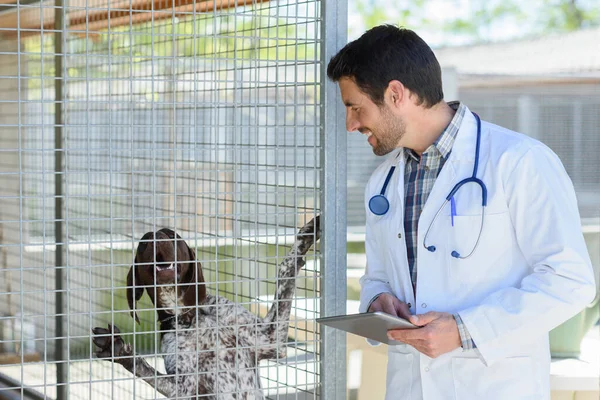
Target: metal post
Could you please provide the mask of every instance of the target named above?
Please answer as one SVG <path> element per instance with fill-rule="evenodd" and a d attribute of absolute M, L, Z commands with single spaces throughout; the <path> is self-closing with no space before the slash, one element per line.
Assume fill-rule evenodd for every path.
<path fill-rule="evenodd" d="M 55 137 L 55 238 L 56 245 L 55 254 L 55 331 L 56 339 L 55 350 L 57 393 L 57 399 L 64 400 L 68 399 L 67 380 L 67 367 L 65 363 L 63 319 L 63 270 L 64 266 L 63 253 L 64 249 L 63 244 L 63 175 L 64 171 L 63 152 L 63 64 L 64 60 L 63 47 L 65 12 L 63 0 L 55 0 L 54 36 L 55 86 L 55 125 L 54 129 Z"/>
<path fill-rule="evenodd" d="M 347 42 L 347 1 L 328 1 L 322 0 L 321 5 L 321 104 L 320 123 L 322 146 L 321 158 L 323 163 L 321 182 L 322 188 L 322 223 L 324 227 L 322 239 L 323 247 L 323 259 L 322 282 L 321 314 L 326 316 L 346 313 L 346 237 L 347 233 L 346 214 L 346 172 L 347 144 L 344 115 L 345 111 L 339 97 L 337 84 L 328 80 L 326 73 L 327 64 L 333 55 Z M 322 331 L 321 366 L 321 390 L 320 397 L 324 399 L 346 399 L 346 341 L 344 332 L 325 327 Z"/>
<path fill-rule="evenodd" d="M 538 105 L 536 100 L 532 95 L 526 94 L 522 94 L 518 96 L 517 103 L 517 108 L 518 128 L 519 132 L 523 133 L 539 140 L 538 117 Z"/>
<path fill-rule="evenodd" d="M 583 162 L 582 164 L 583 157 L 580 156 L 583 154 L 583 136 L 582 132 L 583 124 L 583 106 L 581 100 L 576 100 L 572 102 L 573 115 L 572 128 L 573 153 L 572 161 L 573 159 L 572 176 L 575 181 L 583 182 Z"/>

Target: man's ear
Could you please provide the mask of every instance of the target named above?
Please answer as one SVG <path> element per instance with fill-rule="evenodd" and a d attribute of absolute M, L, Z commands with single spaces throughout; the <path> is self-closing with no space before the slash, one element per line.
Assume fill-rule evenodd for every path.
<path fill-rule="evenodd" d="M 405 98 L 406 94 L 404 85 L 398 80 L 393 80 L 388 83 L 388 87 L 386 89 L 384 93 L 384 101 L 387 100 L 392 107 L 396 107 L 400 106 L 402 102 Z"/>
<path fill-rule="evenodd" d="M 183 297 L 183 302 L 186 307 L 192 307 L 203 303 L 206 297 L 206 289 L 203 276 L 201 263 L 197 262 L 194 251 L 187 245 L 190 259 L 188 271 L 182 280 L 182 283 L 186 284 L 183 290 L 185 290 Z"/>
<path fill-rule="evenodd" d="M 140 285 L 136 271 L 137 256 L 134 263 L 130 269 L 127 276 L 127 298 L 129 307 L 132 315 L 138 324 L 140 323 L 139 319 L 136 312 L 134 310 L 135 303 L 142 297 L 143 293 L 143 287 L 135 286 L 134 288 L 134 280 L 136 285 Z"/>

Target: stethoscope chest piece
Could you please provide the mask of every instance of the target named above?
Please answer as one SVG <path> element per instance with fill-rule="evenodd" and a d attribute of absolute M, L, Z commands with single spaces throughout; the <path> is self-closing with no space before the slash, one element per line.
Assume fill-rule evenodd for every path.
<path fill-rule="evenodd" d="M 451 202 L 451 206 L 452 226 L 454 226 L 454 216 L 456 216 L 455 201 L 454 197 L 461 187 L 468 183 L 474 183 L 480 186 L 481 190 L 482 207 L 480 224 L 478 236 L 474 246 L 468 254 L 464 256 L 456 250 L 451 251 L 450 255 L 454 258 L 459 259 L 464 259 L 468 258 L 473 254 L 479 243 L 483 230 L 485 210 L 487 203 L 487 188 L 483 181 L 477 178 L 481 137 L 481 121 L 478 115 L 473 113 L 477 123 L 475 158 L 472 176 L 464 179 L 457 183 L 452 189 L 430 223 L 423 237 L 423 247 L 430 252 L 436 252 L 436 246 L 427 244 L 427 240 L 431 229 L 440 214 L 448 202 Z M 374 215 L 381 216 L 387 213 L 390 208 L 390 204 L 385 195 L 386 189 L 388 185 L 396 167 L 392 165 L 387 175 L 380 193 L 371 197 L 368 204 L 369 209 Z"/>
<path fill-rule="evenodd" d="M 389 202 L 385 196 L 381 194 L 372 197 L 369 201 L 369 208 L 372 213 L 378 216 L 384 215 L 388 212 L 389 208 Z"/>
<path fill-rule="evenodd" d="M 382 188 L 380 194 L 372 196 L 368 204 L 370 211 L 374 214 L 378 216 L 384 215 L 389 211 L 390 205 L 388 200 L 385 195 L 386 189 L 388 185 L 396 167 L 392 166 L 389 171 Z"/>

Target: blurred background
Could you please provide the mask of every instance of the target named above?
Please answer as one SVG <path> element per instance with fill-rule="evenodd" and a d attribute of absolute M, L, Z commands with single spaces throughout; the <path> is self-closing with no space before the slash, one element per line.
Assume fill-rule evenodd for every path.
<path fill-rule="evenodd" d="M 445 101 L 460 100 L 485 120 L 534 137 L 549 146 L 560 158 L 573 182 L 577 195 L 584 235 L 595 269 L 597 285 L 600 280 L 600 3 L 596 0 L 426 0 L 404 1 L 372 0 L 349 0 L 348 40 L 356 38 L 369 28 L 386 22 L 415 30 L 433 49 L 442 67 Z M 556 357 L 552 365 L 552 399 L 600 399 L 600 347 L 598 317 L 600 311 L 597 297 L 589 308 L 551 333 L 552 354 Z M 349 308 L 357 311 L 360 288 L 358 281 L 366 264 L 364 252 L 364 187 L 371 173 L 384 159 L 374 155 L 364 136 L 355 131 L 348 135 L 348 190 L 348 288 Z M 362 339 L 349 336 L 349 375 L 350 395 L 363 399 L 383 399 L 380 388 L 385 384 L 386 346 L 368 347 Z M 584 361 L 580 363 L 564 359 L 570 356 Z M 362 370 L 352 369 L 352 365 L 362 365 Z"/>
<path fill-rule="evenodd" d="M 371 27 L 385 22 L 413 29 L 429 43 L 442 65 L 445 101 L 461 100 L 484 119 L 537 138 L 559 155 L 576 188 L 583 231 L 599 282 L 600 261 L 600 2 L 596 0 L 355 0 L 210 1 L 196 0 L 0 0 L 0 373 L 0 398 L 11 393 L 26 399 L 26 385 L 49 398 L 102 398 L 156 397 L 157 393 L 109 364 L 93 359 L 89 328 L 111 322 L 136 337 L 136 348 L 154 362 L 158 347 L 155 312 L 146 297 L 140 302 L 142 325 L 133 325 L 124 296 L 125 279 L 137 241 L 146 231 L 172 226 L 195 248 L 211 289 L 259 313 L 265 310 L 275 288 L 274 273 L 298 227 L 319 211 L 330 216 L 325 235 L 348 231 L 329 263 L 337 268 L 322 268 L 325 256 L 317 246 L 300 276 L 290 332 L 288 359 L 265 364 L 261 373 L 266 391 L 274 398 L 318 398 L 330 371 L 344 368 L 338 353 L 323 355 L 323 339 L 314 321 L 327 304 L 346 306 L 347 313 L 358 312 L 359 280 L 364 270 L 364 185 L 379 162 L 362 134 L 344 132 L 343 117 L 332 112 L 339 104 L 337 89 L 329 91 L 321 69 L 333 52 Z M 552 399 L 600 399 L 600 348 L 598 296 L 588 308 L 552 333 Z M 347 336 L 347 373 L 329 374 L 346 386 L 348 399 L 383 399 L 387 346 L 369 347 L 362 338 Z M 348 160 L 338 183 L 334 160 Z M 69 23 L 55 18 L 63 8 Z M 322 201 L 333 193 L 340 203 Z M 327 19 L 339 9 L 338 19 Z"/>
<path fill-rule="evenodd" d="M 381 23 L 392 23 L 415 30 L 433 49 L 443 69 L 445 101 L 460 100 L 486 120 L 537 138 L 549 146 L 559 155 L 577 190 L 582 218 L 596 224 L 600 218 L 600 3 L 593 0 L 538 0 L 523 2 L 512 0 L 421 0 L 406 2 L 402 8 L 397 2 L 378 0 L 356 0 L 349 2 L 349 39 L 358 37 L 365 29 Z M 362 203 L 362 187 L 379 161 L 360 134 L 350 134 L 348 140 L 348 158 L 354 161 L 348 165 L 348 223 L 350 227 L 364 225 L 364 207 Z"/>

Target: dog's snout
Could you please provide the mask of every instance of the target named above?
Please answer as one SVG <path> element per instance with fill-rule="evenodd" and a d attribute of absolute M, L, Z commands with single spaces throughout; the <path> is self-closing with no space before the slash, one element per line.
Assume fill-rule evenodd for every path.
<path fill-rule="evenodd" d="M 157 261 L 156 266 L 157 270 L 161 271 L 168 270 L 175 270 L 175 263 L 171 262 L 162 262 L 158 263 Z"/>

